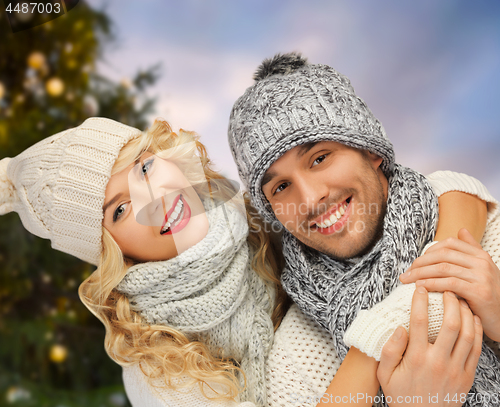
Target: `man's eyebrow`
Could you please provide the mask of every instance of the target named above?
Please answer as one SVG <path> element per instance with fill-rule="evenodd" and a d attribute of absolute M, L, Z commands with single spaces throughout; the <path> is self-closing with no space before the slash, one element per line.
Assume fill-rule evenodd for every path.
<path fill-rule="evenodd" d="M 304 155 L 317 144 L 319 143 L 319 141 L 317 142 L 312 142 L 304 144 L 297 146 L 298 150 L 297 154 L 299 158 L 303 156 Z M 263 187 L 275 177 L 278 175 L 276 173 L 272 171 L 268 171 L 263 177 L 261 184 L 261 187 Z"/>
<path fill-rule="evenodd" d="M 118 194 L 114 196 L 111 200 L 103 205 L 103 214 L 104 214 L 109 206 L 113 204 L 122 197 L 123 194 L 122 193 L 118 193 Z"/>
<path fill-rule="evenodd" d="M 267 171 L 269 172 L 266 172 L 262 179 L 261 186 L 262 187 L 268 183 L 275 177 L 278 175 L 276 173 L 272 171 Z"/>
<path fill-rule="evenodd" d="M 298 150 L 297 154 L 299 158 L 303 156 L 304 155 L 317 144 L 320 142 L 311 142 L 309 143 L 308 143 L 297 146 Z"/>

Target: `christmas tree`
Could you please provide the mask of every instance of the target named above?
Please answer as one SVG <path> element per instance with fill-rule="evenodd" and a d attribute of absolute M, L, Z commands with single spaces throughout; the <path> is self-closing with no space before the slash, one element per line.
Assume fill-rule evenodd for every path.
<path fill-rule="evenodd" d="M 70 256 L 52 249 L 49 241 L 35 237 L 25 230 L 15 212 L 0 217 L 0 405 L 25 406 L 59 406 L 112 407 L 129 406 L 121 382 L 121 368 L 108 357 L 104 350 L 104 327 L 80 302 L 77 293 L 78 284 L 94 271 L 94 267 Z M 99 76 L 95 71 L 96 63 L 113 41 L 111 20 L 105 13 L 93 9 L 82 0 L 71 12 L 37 27 L 13 33 L 5 12 L 0 13 L 0 158 L 15 156 L 39 140 L 80 124 L 89 116 L 103 116 L 143 129 L 147 126 L 146 116 L 152 109 L 154 102 L 145 92 L 157 80 L 157 67 L 138 73 L 135 78 L 117 83 Z"/>

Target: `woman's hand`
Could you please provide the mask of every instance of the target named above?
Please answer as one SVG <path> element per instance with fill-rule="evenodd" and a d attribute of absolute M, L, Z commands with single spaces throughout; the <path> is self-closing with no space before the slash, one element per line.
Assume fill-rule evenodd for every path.
<path fill-rule="evenodd" d="M 481 318 L 486 335 L 496 341 L 500 342 L 500 271 L 490 256 L 474 239 L 466 229 L 460 229 L 458 238 L 449 238 L 430 247 L 423 256 L 417 258 L 409 269 L 400 278 L 403 283 L 409 283 L 416 282 L 416 286 L 423 286 L 429 291 L 436 291 L 440 292 L 451 291 L 466 300 L 473 312 Z"/>
<path fill-rule="evenodd" d="M 465 401 L 466 396 L 472 385 L 482 346 L 482 327 L 480 319 L 472 314 L 465 301 L 457 299 L 456 295 L 447 291 L 444 295 L 444 317 L 442 326 L 434 344 L 428 343 L 428 293 L 423 287 L 418 287 L 414 293 L 411 312 L 409 342 L 405 329 L 400 326 L 395 332 L 383 348 L 377 375 L 389 406 L 461 406 Z"/>

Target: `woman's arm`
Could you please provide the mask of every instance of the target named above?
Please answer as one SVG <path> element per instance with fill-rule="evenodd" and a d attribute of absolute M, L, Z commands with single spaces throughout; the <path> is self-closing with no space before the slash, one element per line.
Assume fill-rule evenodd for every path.
<path fill-rule="evenodd" d="M 477 242 L 480 242 L 486 228 L 487 214 L 487 203 L 478 196 L 456 191 L 450 191 L 439 196 L 439 219 L 435 237 L 435 241 L 442 241 L 449 237 L 457 237 L 458 231 L 462 228 L 466 228 L 472 235 Z"/>
<path fill-rule="evenodd" d="M 373 358 L 368 356 L 356 348 L 351 346 L 344 360 L 317 407 L 322 407 L 338 405 L 364 407 L 368 407 L 373 405 L 374 399 L 377 394 L 379 387 L 379 383 L 376 372 L 377 372 L 378 362 Z"/>

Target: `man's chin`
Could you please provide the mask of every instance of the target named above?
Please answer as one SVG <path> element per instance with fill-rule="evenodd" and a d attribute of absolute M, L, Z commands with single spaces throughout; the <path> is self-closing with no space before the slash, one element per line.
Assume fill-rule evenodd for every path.
<path fill-rule="evenodd" d="M 344 238 L 341 245 L 336 244 L 332 246 L 331 242 L 326 242 L 322 239 L 313 241 L 299 238 L 299 240 L 307 246 L 327 255 L 338 261 L 344 261 L 364 256 L 371 251 L 381 236 L 377 233 L 374 233 L 368 240 L 360 241 L 360 240 Z"/>

